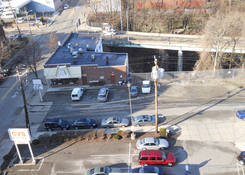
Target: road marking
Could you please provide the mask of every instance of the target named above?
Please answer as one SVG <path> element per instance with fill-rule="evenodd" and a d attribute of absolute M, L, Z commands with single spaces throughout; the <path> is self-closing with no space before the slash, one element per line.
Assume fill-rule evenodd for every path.
<path fill-rule="evenodd" d="M 110 155 L 89 155 L 92 157 L 107 157 L 114 156 L 112 157 L 116 156 L 118 157 L 119 156 L 128 156 L 128 154 L 112 154 Z M 130 154 L 133 155 L 139 155 L 137 154 Z"/>
<path fill-rule="evenodd" d="M 129 173 L 131 165 L 131 143 L 129 143 L 129 148 L 128 161 L 128 173 Z"/>
<path fill-rule="evenodd" d="M 17 79 L 15 82 L 8 90 L 2 97 L 1 100 L 5 100 L 5 99 L 7 96 L 16 85 L 17 85 L 18 81 Z"/>
<path fill-rule="evenodd" d="M 44 158 L 41 158 L 41 162 L 39 167 L 37 168 L 39 169 L 20 169 L 16 171 L 23 171 L 21 172 L 26 171 L 36 172 L 40 171 L 41 168 L 43 164 L 44 160 Z"/>

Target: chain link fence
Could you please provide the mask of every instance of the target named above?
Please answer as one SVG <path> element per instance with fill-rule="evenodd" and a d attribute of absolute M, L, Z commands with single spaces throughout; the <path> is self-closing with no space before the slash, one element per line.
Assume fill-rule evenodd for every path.
<path fill-rule="evenodd" d="M 189 81 L 194 80 L 192 81 L 199 80 L 215 80 L 213 79 L 220 80 L 225 80 L 244 81 L 245 79 L 245 69 L 219 69 L 214 72 L 213 70 L 201 71 L 191 71 L 173 72 L 175 71 L 168 72 L 164 72 L 164 76 L 163 78 L 159 80 L 159 82 L 164 81 L 164 82 L 167 81 L 184 80 Z M 144 80 L 151 80 L 151 73 L 131 73 L 129 78 L 132 84 L 142 84 L 140 83 Z"/>

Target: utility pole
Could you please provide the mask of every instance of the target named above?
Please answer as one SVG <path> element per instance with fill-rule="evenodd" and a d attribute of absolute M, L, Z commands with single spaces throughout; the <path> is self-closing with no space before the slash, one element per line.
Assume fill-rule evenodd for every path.
<path fill-rule="evenodd" d="M 155 125 L 156 133 L 158 133 L 158 104 L 157 89 L 157 77 L 154 82 L 155 88 Z M 156 70 L 158 73 L 158 68 L 157 59 L 154 55 L 154 61 Z"/>
<path fill-rule="evenodd" d="M 121 28 L 121 32 L 123 31 L 123 27 L 122 24 L 123 26 L 122 21 L 122 1 L 120 0 L 120 16 Z"/>
<path fill-rule="evenodd" d="M 25 119 L 26 124 L 26 128 L 28 128 L 30 132 L 31 135 L 31 132 L 29 118 L 27 107 L 25 94 L 22 80 L 19 73 L 18 66 L 17 68 L 18 78 L 20 82 L 22 96 L 24 105 Z"/>
<path fill-rule="evenodd" d="M 21 32 L 18 25 L 17 20 L 16 10 L 15 9 L 15 13 L 10 3 L 10 0 L 8 0 L 8 1 L 11 11 L 12 12 L 15 19 L 16 26 L 19 34 L 20 38 L 22 38 Z"/>

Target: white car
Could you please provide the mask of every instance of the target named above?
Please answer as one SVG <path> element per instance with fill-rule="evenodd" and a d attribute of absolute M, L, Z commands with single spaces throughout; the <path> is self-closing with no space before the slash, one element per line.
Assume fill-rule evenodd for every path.
<path fill-rule="evenodd" d="M 143 94 L 148 93 L 152 92 L 151 91 L 151 87 L 150 80 L 145 80 L 142 82 L 142 86 L 141 89 L 142 87 L 142 92 Z"/>
<path fill-rule="evenodd" d="M 72 101 L 80 100 L 83 94 L 84 90 L 83 88 L 75 88 L 72 90 L 71 97 Z"/>
<path fill-rule="evenodd" d="M 22 17 L 17 19 L 17 23 L 22 23 L 26 20 Z"/>
<path fill-rule="evenodd" d="M 110 118 L 102 119 L 101 123 L 101 127 L 107 128 L 111 127 L 109 128 L 116 127 L 124 127 L 129 125 L 129 120 L 126 118 L 112 117 L 108 117 Z"/>
<path fill-rule="evenodd" d="M 110 31 L 103 31 L 103 34 L 106 36 L 112 35 L 116 35 L 117 34 L 116 30 L 112 29 L 108 30 Z"/>
<path fill-rule="evenodd" d="M 68 4 L 64 4 L 64 10 L 68 9 L 69 7 L 69 5 Z"/>
<path fill-rule="evenodd" d="M 161 139 L 150 137 L 148 137 L 137 141 L 136 144 L 137 149 L 142 150 L 155 150 L 164 149 L 169 147 L 169 144 L 167 140 L 165 139 Z"/>

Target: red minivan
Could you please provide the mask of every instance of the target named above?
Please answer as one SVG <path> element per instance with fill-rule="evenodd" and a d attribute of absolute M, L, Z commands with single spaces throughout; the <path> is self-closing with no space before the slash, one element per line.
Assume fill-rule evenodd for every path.
<path fill-rule="evenodd" d="M 150 165 L 161 164 L 165 165 L 172 166 L 177 163 L 175 157 L 172 152 L 166 153 L 159 150 L 144 150 L 139 153 L 139 164 L 142 165 Z"/>

